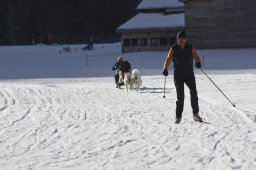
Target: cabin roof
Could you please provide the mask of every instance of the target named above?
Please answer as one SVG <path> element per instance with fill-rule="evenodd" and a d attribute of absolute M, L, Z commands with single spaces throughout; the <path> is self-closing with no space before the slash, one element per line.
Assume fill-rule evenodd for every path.
<path fill-rule="evenodd" d="M 185 22 L 184 13 L 178 14 L 165 15 L 157 13 L 139 13 L 124 24 L 120 26 L 117 30 L 119 32 L 141 30 L 163 30 L 179 28 L 184 28 L 185 24 Z"/>

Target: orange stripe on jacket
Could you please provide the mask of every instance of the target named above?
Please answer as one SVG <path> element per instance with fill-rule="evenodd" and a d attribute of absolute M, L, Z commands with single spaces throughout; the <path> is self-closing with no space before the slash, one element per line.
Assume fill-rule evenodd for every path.
<path fill-rule="evenodd" d="M 168 69 L 169 66 L 171 61 L 172 61 L 174 52 L 175 51 L 171 48 L 169 51 L 169 52 L 164 63 L 163 69 Z"/>
<path fill-rule="evenodd" d="M 199 62 L 201 63 L 200 57 L 198 55 L 195 48 L 192 48 L 192 54 L 193 58 L 196 63 Z"/>

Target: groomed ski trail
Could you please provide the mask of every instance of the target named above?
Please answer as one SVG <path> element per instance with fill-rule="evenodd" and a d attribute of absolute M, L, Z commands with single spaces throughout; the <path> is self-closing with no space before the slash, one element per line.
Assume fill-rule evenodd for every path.
<path fill-rule="evenodd" d="M 255 149 L 256 151 L 255 124 L 247 124 L 234 110 L 222 103 L 211 102 L 207 92 L 200 90 L 199 95 L 200 114 L 204 120 L 208 121 L 212 124 L 188 123 L 193 121 L 187 88 L 182 122 L 178 125 L 174 124 L 176 93 L 170 77 L 167 81 L 166 98 L 162 98 L 163 93 L 162 76 L 144 77 L 143 81 L 145 86 L 138 92 L 127 93 L 124 89 L 116 89 L 113 78 L 95 79 L 88 79 L 76 81 L 69 80 L 57 82 L 45 81 L 0 83 L 0 102 L 1 106 L 0 113 L 0 136 L 0 167 L 7 169 L 11 167 L 15 169 L 61 169 L 65 168 L 72 169 L 176 169 L 180 167 L 187 169 L 254 169 L 256 164 Z M 204 84 L 197 81 L 201 89 L 208 88 Z"/>

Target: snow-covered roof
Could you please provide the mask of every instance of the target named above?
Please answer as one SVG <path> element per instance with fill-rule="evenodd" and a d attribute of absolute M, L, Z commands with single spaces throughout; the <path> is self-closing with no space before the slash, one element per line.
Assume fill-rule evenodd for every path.
<path fill-rule="evenodd" d="M 167 15 L 163 15 L 158 13 L 140 13 L 128 21 L 124 24 L 120 26 L 117 30 L 119 32 L 135 30 L 148 30 L 163 29 L 178 28 L 182 27 L 182 29 L 185 25 L 184 13 L 178 14 Z"/>
<path fill-rule="evenodd" d="M 137 9 L 139 10 L 148 9 L 157 9 L 166 8 L 164 9 L 173 8 L 183 8 L 184 6 L 184 4 L 178 0 L 144 0 L 138 5 Z"/>

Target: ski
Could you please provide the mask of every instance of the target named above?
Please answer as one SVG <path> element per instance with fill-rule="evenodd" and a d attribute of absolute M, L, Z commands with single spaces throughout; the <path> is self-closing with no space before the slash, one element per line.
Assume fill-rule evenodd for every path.
<path fill-rule="evenodd" d="M 212 123 L 205 121 L 193 121 L 189 123 L 195 123 L 208 124 L 212 124 Z M 175 123 L 174 121 L 174 124 L 182 124 L 180 123 Z"/>
<path fill-rule="evenodd" d="M 206 121 L 195 121 L 191 123 L 195 123 L 198 122 L 196 123 L 207 124 L 212 124 Z"/>

